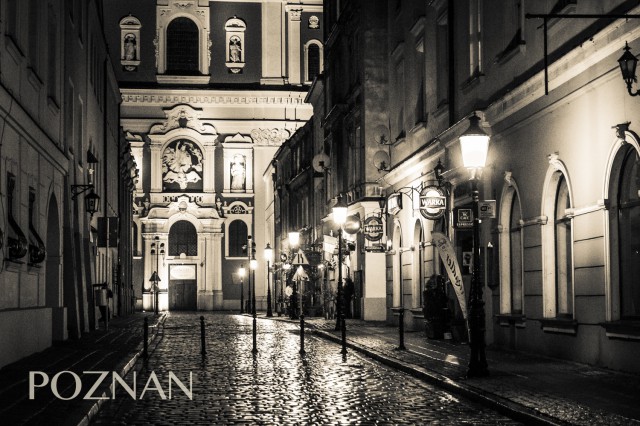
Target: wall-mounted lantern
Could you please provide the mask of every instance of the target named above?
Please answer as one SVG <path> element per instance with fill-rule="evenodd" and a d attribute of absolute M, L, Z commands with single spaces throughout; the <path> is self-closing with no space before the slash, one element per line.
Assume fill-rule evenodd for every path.
<path fill-rule="evenodd" d="M 71 199 L 74 200 L 78 197 L 77 196 L 89 190 L 92 190 L 89 194 L 85 196 L 85 208 L 86 212 L 92 216 L 99 210 L 100 204 L 100 197 L 94 191 L 94 185 L 90 184 L 83 185 L 71 185 L 72 195 Z"/>

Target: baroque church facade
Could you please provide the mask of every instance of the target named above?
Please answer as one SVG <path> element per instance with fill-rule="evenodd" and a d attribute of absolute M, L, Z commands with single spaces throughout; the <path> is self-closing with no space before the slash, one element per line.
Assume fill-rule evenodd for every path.
<path fill-rule="evenodd" d="M 278 147 L 311 117 L 312 109 L 304 101 L 309 85 L 322 68 L 322 2 L 254 1 L 165 0 L 134 2 L 117 0 L 105 7 L 105 26 L 122 98 L 120 121 L 135 160 L 138 177 L 134 193 L 133 232 L 133 283 L 137 307 L 146 310 L 200 310 L 239 309 L 241 296 L 238 269 L 243 266 L 249 271 L 249 263 L 243 247 L 251 236 L 260 266 L 253 272 L 258 309 L 266 303 L 267 270 L 262 258 L 262 249 L 269 243 L 273 245 L 272 227 L 266 225 L 265 213 L 273 183 L 271 174 L 265 173 Z"/>

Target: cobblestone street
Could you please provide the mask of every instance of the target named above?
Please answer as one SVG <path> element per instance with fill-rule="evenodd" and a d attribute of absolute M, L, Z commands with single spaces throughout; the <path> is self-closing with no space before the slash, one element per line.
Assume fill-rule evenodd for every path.
<path fill-rule="evenodd" d="M 258 355 L 252 355 L 252 320 L 249 316 L 205 314 L 207 358 L 203 361 L 200 352 L 200 314 L 179 314 L 171 313 L 164 324 L 164 332 L 146 364 L 139 362 L 136 366 L 138 390 L 140 396 L 151 371 L 155 372 L 165 393 L 170 370 L 188 387 L 189 373 L 193 372 L 193 397 L 191 401 L 174 383 L 172 399 L 161 399 L 158 391 L 149 389 L 141 400 L 133 401 L 122 389 L 117 389 L 116 399 L 105 405 L 93 424 L 160 425 L 197 424 L 339 424 L 517 424 L 511 420 L 474 403 L 469 402 L 351 352 L 344 361 L 337 344 L 308 335 L 305 346 L 307 354 L 304 358 L 299 355 L 299 327 L 290 323 L 259 319 L 257 325 Z M 131 372 L 125 381 L 132 382 Z"/>

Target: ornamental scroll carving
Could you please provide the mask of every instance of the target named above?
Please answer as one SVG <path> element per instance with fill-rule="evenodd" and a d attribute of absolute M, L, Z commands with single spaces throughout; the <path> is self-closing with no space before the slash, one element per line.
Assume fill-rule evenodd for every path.
<path fill-rule="evenodd" d="M 284 129 L 253 129 L 251 132 L 251 137 L 256 145 L 279 145 L 286 141 L 290 136 L 289 130 Z"/>
<path fill-rule="evenodd" d="M 185 105 L 180 105 L 165 111 L 167 119 L 164 123 L 153 125 L 149 133 L 154 134 L 163 134 L 175 128 L 190 128 L 204 134 L 215 134 L 217 133 L 214 127 L 210 123 L 205 123 L 200 120 L 202 112 Z"/>

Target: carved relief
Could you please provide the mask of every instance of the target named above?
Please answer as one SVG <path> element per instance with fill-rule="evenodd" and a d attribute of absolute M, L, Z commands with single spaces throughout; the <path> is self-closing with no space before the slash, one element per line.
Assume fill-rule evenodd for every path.
<path fill-rule="evenodd" d="M 288 139 L 290 135 L 288 130 L 284 129 L 277 129 L 253 129 L 251 132 L 251 137 L 256 144 L 261 145 L 278 145 L 282 143 Z"/>
<path fill-rule="evenodd" d="M 202 163 L 203 158 L 201 149 L 193 142 L 185 139 L 180 139 L 169 144 L 165 149 L 162 156 L 162 179 L 165 184 L 165 190 L 174 190 L 176 186 L 183 190 L 191 189 L 198 190 L 202 190 L 202 184 L 194 185 L 202 181 L 202 174 L 203 170 Z"/>
<path fill-rule="evenodd" d="M 319 18 L 316 16 L 314 15 L 310 17 L 308 21 L 308 28 L 311 29 L 318 29 L 319 27 Z"/>
<path fill-rule="evenodd" d="M 167 119 L 164 123 L 153 125 L 149 133 L 154 134 L 162 134 L 179 127 L 182 128 L 190 128 L 204 134 L 215 134 L 217 133 L 212 124 L 201 122 L 201 111 L 196 110 L 187 105 L 179 105 L 169 110 L 165 110 L 165 114 Z"/>

